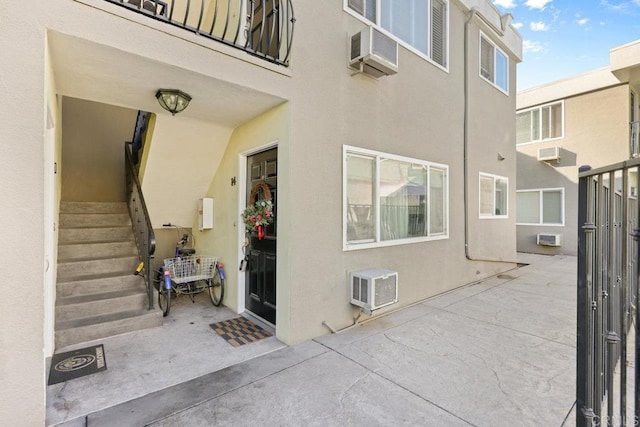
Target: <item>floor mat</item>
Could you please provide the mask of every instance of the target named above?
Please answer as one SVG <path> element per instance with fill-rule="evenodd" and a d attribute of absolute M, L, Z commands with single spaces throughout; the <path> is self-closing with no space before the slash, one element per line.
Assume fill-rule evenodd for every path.
<path fill-rule="evenodd" d="M 106 360 L 103 345 L 101 344 L 95 346 L 68 352 L 53 355 L 48 382 L 48 386 L 99 372 L 107 369 Z"/>
<path fill-rule="evenodd" d="M 215 323 L 210 325 L 212 329 L 234 347 L 238 347 L 242 345 L 250 343 L 272 336 L 270 332 L 263 329 L 251 321 L 242 317 L 231 319 Z"/>

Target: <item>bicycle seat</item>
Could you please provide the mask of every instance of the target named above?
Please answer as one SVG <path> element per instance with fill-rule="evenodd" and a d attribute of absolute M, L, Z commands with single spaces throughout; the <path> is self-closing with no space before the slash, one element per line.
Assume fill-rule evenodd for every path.
<path fill-rule="evenodd" d="M 191 248 L 184 248 L 178 250 L 179 255 L 188 256 L 192 255 L 196 253 L 196 250 Z"/>

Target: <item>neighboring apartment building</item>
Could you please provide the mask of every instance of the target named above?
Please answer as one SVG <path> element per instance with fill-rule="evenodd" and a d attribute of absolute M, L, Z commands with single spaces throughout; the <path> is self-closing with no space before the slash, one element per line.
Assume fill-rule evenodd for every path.
<path fill-rule="evenodd" d="M 580 75 L 519 92 L 517 102 L 517 150 L 518 154 L 517 181 L 517 249 L 522 252 L 577 255 L 578 211 L 578 182 L 579 168 L 585 164 L 595 168 L 623 161 L 637 152 L 639 109 L 638 105 L 640 58 L 640 40 L 632 43 L 612 49 L 610 53 L 610 66 Z M 631 174 L 629 193 L 634 199 L 637 195 L 637 177 Z"/>
<path fill-rule="evenodd" d="M 164 222 L 197 227 L 197 200 L 203 197 L 214 198 L 214 229 L 195 232 L 198 252 L 215 254 L 229 266 L 224 304 L 237 312 L 250 310 L 275 324 L 277 338 L 291 345 L 329 332 L 323 321 L 338 329 L 351 325 L 360 310 L 350 303 L 349 272 L 375 268 L 398 271 L 398 302 L 377 312 L 398 308 L 515 267 L 515 107 L 516 65 L 521 59 L 521 38 L 489 0 L 341 1 L 272 0 L 219 2 L 86 0 L 49 0 L 45 2 L 2 2 L 0 34 L 3 140 L 0 145 L 1 211 L 7 253 L 1 262 L 3 299 L 0 303 L 0 418 L 8 425 L 38 425 L 44 423 L 47 358 L 55 351 L 56 275 L 61 201 L 125 201 L 122 147 L 127 128 L 133 131 L 137 110 L 152 112 L 140 167 L 142 186 L 160 248 L 170 247 L 176 238 L 161 229 Z M 271 188 L 276 206 L 276 224 L 268 228 L 266 239 L 249 238 L 247 252 L 262 264 L 261 274 L 236 268 L 244 257 L 245 229 L 240 217 L 255 183 L 265 180 Z M 173 117 L 160 107 L 154 95 L 159 88 L 178 88 L 194 97 L 187 109 Z M 375 55 L 346 66 L 351 53 L 368 45 L 349 46 L 350 37 L 373 25 Z"/>

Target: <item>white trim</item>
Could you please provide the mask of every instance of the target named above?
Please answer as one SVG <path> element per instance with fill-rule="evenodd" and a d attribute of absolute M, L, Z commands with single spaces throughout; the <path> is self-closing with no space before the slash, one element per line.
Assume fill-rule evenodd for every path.
<path fill-rule="evenodd" d="M 523 223 L 517 222 L 517 213 L 516 216 L 516 226 L 533 226 L 556 227 L 565 227 L 565 187 L 553 187 L 551 188 L 547 188 L 525 189 L 516 190 L 516 204 L 517 202 L 517 193 L 539 192 L 539 213 L 540 223 Z M 561 196 L 561 223 L 543 223 L 543 192 L 556 192 L 560 190 Z"/>
<path fill-rule="evenodd" d="M 520 146 L 537 143 L 554 141 L 565 138 L 565 110 L 564 99 L 560 100 L 551 102 L 535 106 L 522 109 L 516 111 L 516 140 L 517 138 L 517 118 L 518 114 L 524 113 L 535 110 L 540 110 L 539 115 L 540 119 L 538 124 L 539 128 L 538 130 L 540 138 L 542 135 L 542 109 L 546 107 L 558 104 L 562 105 L 561 106 L 561 135 L 557 137 L 543 139 L 539 139 L 525 142 L 521 143 L 516 142 L 516 146 Z"/>
<path fill-rule="evenodd" d="M 478 207 L 479 219 L 509 219 L 509 181 L 508 177 L 501 176 L 489 173 L 479 172 L 478 191 Z M 493 180 L 492 203 L 492 214 L 482 214 L 481 209 L 482 202 L 481 181 L 482 177 L 488 177 Z M 506 206 L 506 214 L 502 215 L 495 215 L 496 201 L 496 180 L 502 180 L 506 181 L 507 186 L 505 206 Z"/>
<path fill-rule="evenodd" d="M 445 56 L 446 66 L 437 63 L 428 55 L 412 46 L 412 45 L 386 30 L 376 23 L 369 20 L 364 16 L 348 7 L 348 0 L 343 0 L 343 10 L 347 13 L 365 24 L 373 26 L 375 29 L 386 35 L 411 52 L 445 72 L 449 74 L 450 48 L 450 14 L 451 0 L 442 0 L 446 5 L 446 25 L 445 32 L 446 37 Z M 428 34 L 429 34 L 427 50 L 431 53 L 431 0 L 429 0 L 428 17 Z M 376 0 L 376 19 L 379 23 L 381 19 L 381 7 L 379 7 L 379 0 Z"/>
<path fill-rule="evenodd" d="M 450 226 L 449 221 L 449 166 L 444 164 L 372 150 L 347 145 L 343 145 L 342 161 L 343 167 L 342 185 L 343 193 L 342 203 L 343 233 L 343 251 L 348 251 L 373 248 L 393 246 L 423 242 L 448 239 Z M 392 240 L 381 240 L 379 191 L 380 185 L 380 176 L 379 171 L 381 158 L 398 161 L 423 165 L 428 167 L 427 180 L 428 189 L 430 184 L 430 168 L 441 170 L 445 176 L 443 192 L 444 226 L 445 232 L 430 235 L 430 205 L 427 205 L 427 224 L 428 236 L 414 237 Z M 347 194 L 347 155 L 361 155 L 374 158 L 375 162 L 374 191 L 375 231 L 373 240 L 364 240 L 360 242 L 347 242 L 347 211 L 348 207 Z"/>
<path fill-rule="evenodd" d="M 478 59 L 478 69 L 479 77 L 487 82 L 507 96 L 509 96 L 509 79 L 510 57 L 500 48 L 481 30 L 479 30 Z M 496 81 L 497 71 L 497 56 L 494 51 L 499 51 L 505 57 L 507 61 L 506 66 L 506 81 L 507 87 L 504 89 L 482 75 L 482 41 L 483 37 L 494 49 L 493 62 L 493 77 Z"/>
<path fill-rule="evenodd" d="M 44 256 L 45 260 L 44 271 L 44 338 L 43 349 L 45 357 L 51 357 L 55 349 L 55 314 L 56 292 L 56 280 L 55 276 L 56 264 L 55 229 L 56 220 L 55 215 L 55 206 L 56 174 L 54 169 L 56 144 L 56 130 L 50 107 L 47 104 L 47 118 L 52 120 L 47 125 L 44 136 L 44 219 Z"/>
<path fill-rule="evenodd" d="M 269 143 L 239 153 L 238 157 L 239 163 L 238 193 L 237 217 L 238 231 L 238 248 L 236 265 L 240 266 L 240 263 L 244 258 L 243 248 L 246 238 L 244 222 L 239 219 L 246 206 L 247 190 L 246 192 L 247 178 L 247 158 L 252 155 L 274 148 L 278 147 L 279 141 L 277 139 Z M 238 271 L 238 278 L 236 286 L 237 290 L 237 309 L 238 313 L 246 312 L 245 289 L 246 272 L 242 271 Z M 278 162 L 278 169 L 280 166 L 280 162 Z M 278 285 L 276 279 L 276 290 Z"/>

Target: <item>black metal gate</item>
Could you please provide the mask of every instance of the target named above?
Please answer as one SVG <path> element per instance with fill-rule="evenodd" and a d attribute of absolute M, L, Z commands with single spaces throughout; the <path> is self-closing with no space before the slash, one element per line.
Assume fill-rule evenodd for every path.
<path fill-rule="evenodd" d="M 638 280 L 640 273 L 637 256 L 640 244 L 639 209 L 637 193 L 640 158 L 594 170 L 587 166 L 580 167 L 578 218 L 577 361 L 576 416 L 576 426 L 636 426 L 640 424 L 640 370 L 636 369 L 640 356 L 640 343 L 638 339 L 636 319 L 640 313 L 638 301 Z"/>

